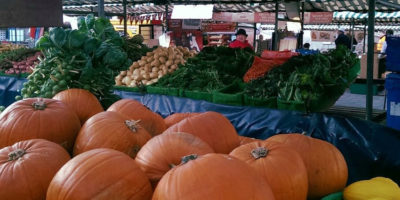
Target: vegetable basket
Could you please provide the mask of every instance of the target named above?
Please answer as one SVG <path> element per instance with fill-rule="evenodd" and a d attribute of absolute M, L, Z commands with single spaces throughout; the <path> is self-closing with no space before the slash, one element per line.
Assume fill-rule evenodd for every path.
<path fill-rule="evenodd" d="M 266 98 L 268 99 L 262 98 L 258 98 L 250 96 L 246 94 L 244 94 L 244 105 L 249 106 L 265 107 L 270 108 L 277 108 L 277 99 L 276 97 Z"/>
<path fill-rule="evenodd" d="M 172 96 L 180 96 L 180 89 L 178 88 L 171 88 L 163 87 L 151 86 L 147 86 L 147 92 L 151 94 L 169 95 Z"/>
<path fill-rule="evenodd" d="M 197 100 L 203 100 L 212 102 L 213 98 L 213 94 L 209 92 L 199 91 L 193 91 L 187 90 L 183 90 L 183 95 L 181 96 Z"/>
<path fill-rule="evenodd" d="M 219 90 L 213 92 L 213 102 L 215 103 L 222 104 L 235 105 L 239 105 L 239 106 L 243 105 L 243 91 L 244 87 L 243 84 L 242 84 L 238 82 L 234 82 L 226 87 Z"/>

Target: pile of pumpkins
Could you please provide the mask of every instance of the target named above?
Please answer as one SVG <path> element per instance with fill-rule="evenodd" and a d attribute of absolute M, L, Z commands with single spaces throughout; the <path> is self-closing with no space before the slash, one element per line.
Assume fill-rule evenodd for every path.
<path fill-rule="evenodd" d="M 162 200 L 294 200 L 317 199 L 345 188 L 348 176 L 346 161 L 340 151 L 330 143 L 301 134 L 277 134 L 265 140 L 255 139 L 239 136 L 234 127 L 226 117 L 216 112 L 192 113 L 175 113 L 164 119 L 137 101 L 128 99 L 119 100 L 104 111 L 95 96 L 83 89 L 69 89 L 59 93 L 52 99 L 31 98 L 18 101 L 8 107 L 0 114 L 0 196 L 2 200 L 29 199 L 66 200 L 103 199 Z M 366 199 L 361 196 L 350 199 Z"/>

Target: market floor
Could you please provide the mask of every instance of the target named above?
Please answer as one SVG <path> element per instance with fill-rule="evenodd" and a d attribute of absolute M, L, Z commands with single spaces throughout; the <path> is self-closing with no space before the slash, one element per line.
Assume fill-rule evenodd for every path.
<path fill-rule="evenodd" d="M 352 107 L 362 108 L 366 108 L 366 95 L 360 94 L 351 94 L 349 90 L 345 90 L 347 91 L 339 98 L 335 104 L 335 106 Z M 373 109 L 382 110 L 386 110 L 385 99 L 385 93 L 386 92 L 382 91 L 378 93 L 378 95 L 373 96 Z"/>

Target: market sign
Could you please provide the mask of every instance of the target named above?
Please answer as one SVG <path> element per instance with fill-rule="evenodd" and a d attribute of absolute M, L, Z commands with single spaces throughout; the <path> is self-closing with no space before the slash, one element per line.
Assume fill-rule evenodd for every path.
<path fill-rule="evenodd" d="M 4 0 L 0 0 L 0 27 L 54 27 L 63 25 L 62 4 L 62 0 Z"/>
<path fill-rule="evenodd" d="M 333 12 L 308 12 L 304 13 L 304 23 L 307 24 L 328 24 L 332 23 L 333 17 Z"/>
<path fill-rule="evenodd" d="M 275 23 L 275 13 L 273 12 L 262 12 L 252 13 L 244 12 L 238 13 L 222 12 L 218 12 L 213 14 L 213 18 L 212 19 L 216 21 L 234 22 L 251 23 Z M 284 17 L 284 13 L 279 13 L 280 18 Z"/>

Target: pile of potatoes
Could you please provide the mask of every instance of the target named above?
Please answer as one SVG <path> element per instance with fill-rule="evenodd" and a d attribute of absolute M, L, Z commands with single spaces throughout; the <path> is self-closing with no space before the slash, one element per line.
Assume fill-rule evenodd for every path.
<path fill-rule="evenodd" d="M 184 64 L 188 58 L 196 55 L 196 50 L 190 50 L 185 47 L 159 47 L 151 52 L 149 52 L 139 60 L 135 62 L 131 65 L 127 71 L 121 71 L 119 75 L 115 77 L 115 81 L 117 86 L 136 87 L 140 85 L 150 85 L 157 82 L 159 78 L 169 73 L 173 72 L 177 69 L 179 64 Z"/>

